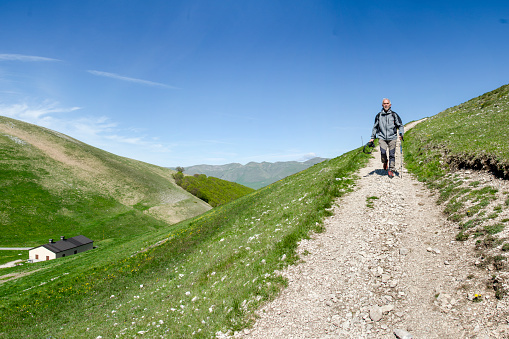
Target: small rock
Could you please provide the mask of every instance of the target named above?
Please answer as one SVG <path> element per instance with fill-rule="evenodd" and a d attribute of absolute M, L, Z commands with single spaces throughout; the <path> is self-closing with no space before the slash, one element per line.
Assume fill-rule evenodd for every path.
<path fill-rule="evenodd" d="M 451 298 L 451 295 L 449 294 L 444 293 L 440 293 L 438 297 L 437 296 L 437 301 L 438 301 L 443 304 L 448 303 Z"/>
<path fill-rule="evenodd" d="M 394 335 L 399 339 L 411 339 L 414 337 L 410 333 L 404 330 L 400 329 L 395 329 L 394 331 Z"/>
<path fill-rule="evenodd" d="M 388 313 L 394 309 L 394 305 L 390 304 L 389 304 L 382 306 L 380 309 L 382 313 L 383 314 Z"/>
<path fill-rule="evenodd" d="M 341 322 L 341 317 L 338 315 L 333 315 L 331 320 L 332 324 L 338 327 L 340 326 Z"/>
<path fill-rule="evenodd" d="M 409 251 L 409 250 L 405 248 L 401 248 L 399 251 L 400 255 L 406 255 L 404 256 L 408 255 Z"/>
<path fill-rule="evenodd" d="M 450 265 L 449 261 L 445 260 L 444 263 L 444 265 Z"/>
<path fill-rule="evenodd" d="M 381 320 L 383 314 L 381 308 L 376 305 L 370 308 L 369 313 L 370 319 L 375 322 L 377 322 L 380 320 Z"/>

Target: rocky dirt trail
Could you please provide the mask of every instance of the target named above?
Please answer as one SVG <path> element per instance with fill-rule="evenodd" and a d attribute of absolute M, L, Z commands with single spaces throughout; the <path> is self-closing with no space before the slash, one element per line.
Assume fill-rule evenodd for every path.
<path fill-rule="evenodd" d="M 291 266 L 282 273 L 290 283 L 280 296 L 257 312 L 257 320 L 253 327 L 235 335 L 235 337 L 260 338 L 509 338 L 506 316 L 507 303 L 496 299 L 486 286 L 483 272 L 474 266 L 475 254 L 471 245 L 455 241 L 456 227 L 447 221 L 431 192 L 404 170 L 391 180 L 382 168 L 379 152 L 374 152 L 369 164 L 357 174 L 360 178 L 354 191 L 337 201 L 333 216 L 325 221 L 326 231 L 300 243 L 299 252 L 304 262 Z M 400 164 L 399 153 L 395 163 Z"/>

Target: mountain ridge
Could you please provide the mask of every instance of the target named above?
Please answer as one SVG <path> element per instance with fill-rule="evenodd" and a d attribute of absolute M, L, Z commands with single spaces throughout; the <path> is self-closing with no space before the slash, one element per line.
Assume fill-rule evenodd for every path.
<path fill-rule="evenodd" d="M 185 173 L 190 175 L 199 174 L 203 174 L 221 179 L 238 183 L 242 185 L 256 189 L 269 185 L 288 176 L 306 169 L 328 159 L 319 157 L 316 157 L 303 162 L 296 161 L 260 162 L 250 162 L 245 165 L 238 163 L 232 163 L 221 165 L 212 165 L 204 164 L 184 167 Z"/>

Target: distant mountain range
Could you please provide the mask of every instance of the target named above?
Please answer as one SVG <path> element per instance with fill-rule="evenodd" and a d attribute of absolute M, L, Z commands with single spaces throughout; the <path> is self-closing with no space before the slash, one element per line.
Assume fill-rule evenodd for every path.
<path fill-rule="evenodd" d="M 256 189 L 266 186 L 290 175 L 295 174 L 327 159 L 325 158 L 316 157 L 304 162 L 292 161 L 271 163 L 269 162 L 251 162 L 245 165 L 237 163 L 233 163 L 222 165 L 199 165 L 184 167 L 184 173 L 189 175 L 202 174 L 237 183 Z"/>

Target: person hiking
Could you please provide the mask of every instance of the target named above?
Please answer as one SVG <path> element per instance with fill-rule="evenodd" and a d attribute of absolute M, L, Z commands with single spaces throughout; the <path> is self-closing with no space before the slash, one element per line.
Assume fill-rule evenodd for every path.
<path fill-rule="evenodd" d="M 382 110 L 376 115 L 371 137 L 369 142 L 373 142 L 375 138 L 379 139 L 381 155 L 381 160 L 383 164 L 383 169 L 388 171 L 388 175 L 391 179 L 394 175 L 395 163 L 395 156 L 396 144 L 398 136 L 398 128 L 399 130 L 399 139 L 403 141 L 404 128 L 400 116 L 395 112 L 391 110 L 391 101 L 384 97 L 382 104 Z M 387 159 L 387 150 L 390 156 Z"/>

